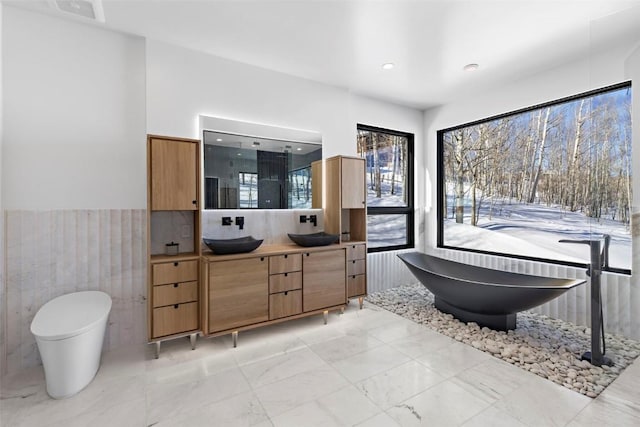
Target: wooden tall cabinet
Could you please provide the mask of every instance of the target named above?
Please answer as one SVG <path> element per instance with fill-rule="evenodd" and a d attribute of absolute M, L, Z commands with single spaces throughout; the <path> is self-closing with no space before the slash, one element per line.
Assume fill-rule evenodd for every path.
<path fill-rule="evenodd" d="M 149 342 L 156 344 L 156 358 L 159 354 L 160 343 L 166 340 L 190 335 L 192 347 L 195 347 L 195 340 L 200 328 L 200 216 L 200 144 L 199 140 L 152 135 L 147 136 L 147 238 L 148 268 L 148 310 L 147 329 Z M 171 250 L 177 248 L 177 253 L 167 253 L 168 243 Z"/>
<path fill-rule="evenodd" d="M 347 298 L 358 298 L 361 306 L 363 299 L 367 292 L 366 279 L 366 241 L 367 237 L 366 190 L 366 178 L 365 159 L 356 157 L 336 156 L 312 163 L 312 179 L 313 185 L 312 204 L 314 208 L 324 208 L 324 232 L 340 235 L 340 242 L 347 247 Z M 321 205 L 323 192 L 326 205 Z"/>

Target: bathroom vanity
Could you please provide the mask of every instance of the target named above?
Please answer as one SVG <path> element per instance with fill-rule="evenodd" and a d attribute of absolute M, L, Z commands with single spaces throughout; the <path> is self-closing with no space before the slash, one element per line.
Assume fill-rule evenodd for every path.
<path fill-rule="evenodd" d="M 314 247 L 301 247 L 294 244 L 265 245 L 250 253 L 226 255 L 202 254 L 202 277 L 204 294 L 202 298 L 203 333 L 206 337 L 231 333 L 235 345 L 239 331 L 312 315 L 324 314 L 326 324 L 328 311 L 343 310 L 348 302 L 348 287 L 347 272 L 356 253 L 366 253 L 366 242 L 351 242 L 347 244 L 336 244 Z"/>
<path fill-rule="evenodd" d="M 201 179 L 201 145 L 199 140 L 147 135 L 148 201 L 147 205 L 148 301 L 147 329 L 149 343 L 156 344 L 156 357 L 159 356 L 161 341 L 189 337 L 194 350 L 197 335 L 210 336 L 232 334 L 235 347 L 239 331 L 313 315 L 323 315 L 326 324 L 329 311 L 343 311 L 350 299 L 358 298 L 361 309 L 366 290 L 366 206 L 365 161 L 360 158 L 337 156 L 307 165 L 312 177 L 312 208 L 323 208 L 324 232 L 340 235 L 339 242 L 325 246 L 302 247 L 295 244 L 265 244 L 250 252 L 219 255 L 202 251 L 201 220 Z M 327 199 L 323 204 L 323 193 Z"/>

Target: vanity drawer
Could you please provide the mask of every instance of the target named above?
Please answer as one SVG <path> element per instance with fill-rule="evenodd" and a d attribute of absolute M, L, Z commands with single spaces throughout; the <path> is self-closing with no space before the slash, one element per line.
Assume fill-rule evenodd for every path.
<path fill-rule="evenodd" d="M 198 329 L 198 302 L 188 302 L 190 303 L 177 304 L 153 309 L 153 337 L 155 338 L 179 333 Z"/>
<path fill-rule="evenodd" d="M 350 261 L 360 259 L 365 259 L 366 257 L 366 245 L 364 244 L 358 244 L 356 245 L 349 245 L 346 247 L 347 251 L 347 261 Z"/>
<path fill-rule="evenodd" d="M 154 286 L 163 284 L 184 282 L 197 281 L 198 277 L 198 260 L 192 260 L 190 261 L 181 261 L 153 264 L 152 267 L 152 283 Z"/>
<path fill-rule="evenodd" d="M 198 300 L 198 281 L 192 281 L 190 282 L 186 282 L 155 286 L 153 288 L 153 308 L 158 307 L 189 302 L 196 301 Z"/>
<path fill-rule="evenodd" d="M 293 291 L 288 291 L 270 295 L 269 298 L 269 320 L 276 319 L 302 313 L 302 290 L 295 290 Z"/>
<path fill-rule="evenodd" d="M 301 270 L 296 272 L 284 273 L 280 274 L 270 275 L 269 280 L 269 292 L 272 294 L 292 290 L 301 289 L 302 285 L 302 274 Z"/>
<path fill-rule="evenodd" d="M 356 296 L 364 295 L 366 292 L 366 277 L 363 273 L 359 275 L 351 275 L 347 276 L 347 297 L 350 298 Z"/>
<path fill-rule="evenodd" d="M 289 254 L 273 256 L 269 256 L 269 274 L 278 274 L 288 272 L 300 271 L 302 268 L 302 256 L 299 252 L 298 254 Z"/>
<path fill-rule="evenodd" d="M 359 259 L 361 260 L 357 260 L 347 261 L 346 268 L 346 273 L 348 277 L 353 275 L 357 275 L 364 274 L 366 270 L 365 264 L 365 260 L 363 259 Z"/>

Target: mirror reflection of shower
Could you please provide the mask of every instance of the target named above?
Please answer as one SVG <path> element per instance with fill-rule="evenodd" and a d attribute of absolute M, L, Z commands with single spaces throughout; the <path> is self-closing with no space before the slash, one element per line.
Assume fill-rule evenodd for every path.
<path fill-rule="evenodd" d="M 204 177 L 205 209 L 306 209 L 311 208 L 312 191 L 311 162 L 322 159 L 322 144 L 310 143 L 211 131 L 204 131 Z"/>

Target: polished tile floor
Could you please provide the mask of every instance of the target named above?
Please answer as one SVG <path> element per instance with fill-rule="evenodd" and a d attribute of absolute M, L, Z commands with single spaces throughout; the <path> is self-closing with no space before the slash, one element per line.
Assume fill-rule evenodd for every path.
<path fill-rule="evenodd" d="M 154 360 L 151 346 L 141 345 L 104 354 L 102 366 L 95 379 L 85 390 L 72 398 L 56 401 L 46 395 L 41 367 L 2 379 L 0 426 L 296 426 L 377 426 L 384 427 L 421 425 L 438 426 L 640 426 L 640 360 L 633 364 L 595 400 L 573 392 L 370 304 L 361 311 L 352 303 L 343 315 L 330 314 L 328 324 L 319 316 L 240 333 L 237 348 L 233 348 L 230 336 L 198 341 L 198 348 L 192 352 L 187 339 L 164 343 L 160 359 Z"/>

